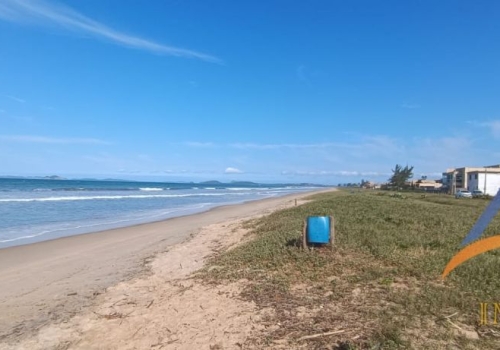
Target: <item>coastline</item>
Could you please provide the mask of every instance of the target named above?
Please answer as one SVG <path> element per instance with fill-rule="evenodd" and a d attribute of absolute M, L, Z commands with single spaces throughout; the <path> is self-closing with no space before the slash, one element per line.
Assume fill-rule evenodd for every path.
<path fill-rule="evenodd" d="M 199 213 L 172 218 L 162 221 L 66 237 L 30 244 L 5 248 L 0 250 L 0 284 L 5 287 L 0 289 L 0 311 L 4 316 L 0 321 L 0 342 L 24 339 L 42 327 L 55 321 L 66 322 L 92 305 L 96 297 L 105 293 L 107 288 L 138 276 L 149 271 L 148 265 L 158 254 L 169 250 L 175 246 L 182 246 L 205 227 L 230 221 L 246 219 L 270 213 L 280 207 L 292 206 L 295 199 L 300 199 L 316 193 L 335 190 L 331 188 L 323 188 L 316 191 L 310 191 L 216 207 Z"/>
<path fill-rule="evenodd" d="M 85 234 L 89 234 L 142 225 L 152 223 L 165 221 L 173 218 L 192 215 L 212 210 L 216 208 L 247 203 L 264 199 L 283 197 L 289 194 L 296 194 L 305 193 L 316 190 L 321 188 L 305 188 L 296 192 L 280 193 L 273 195 L 262 196 L 240 200 L 229 200 L 220 202 L 206 203 L 191 203 L 166 209 L 163 206 L 160 213 L 152 211 L 145 215 L 119 216 L 117 219 L 112 216 L 95 222 L 79 221 L 74 221 L 74 218 L 69 220 L 74 223 L 72 226 L 60 225 L 65 221 L 57 222 L 59 227 L 36 226 L 30 229 L 31 232 L 25 232 L 19 236 L 10 237 L 0 241 L 0 250 L 23 245 L 28 245 L 46 241 Z"/>

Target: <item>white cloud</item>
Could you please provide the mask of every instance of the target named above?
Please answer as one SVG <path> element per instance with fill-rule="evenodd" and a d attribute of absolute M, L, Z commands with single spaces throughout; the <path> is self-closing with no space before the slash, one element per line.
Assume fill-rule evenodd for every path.
<path fill-rule="evenodd" d="M 4 96 L 14 101 L 21 103 L 25 103 L 27 101 L 23 99 L 18 97 L 9 95 L 6 95 Z M 0 9 L 0 15 L 1 13 L 1 7 Z"/>
<path fill-rule="evenodd" d="M 230 167 L 229 167 L 225 169 L 224 173 L 227 174 L 240 174 L 244 172 L 236 168 Z"/>
<path fill-rule="evenodd" d="M 161 44 L 145 39 L 126 34 L 112 29 L 77 12 L 66 6 L 54 3 L 49 3 L 42 0 L 38 1 L 30 0 L 5 0 L 0 5 L 0 18 L 17 23 L 26 23 L 33 22 L 43 24 L 56 24 L 69 30 L 73 30 L 89 34 L 99 38 L 106 39 L 116 44 L 131 48 L 143 50 L 159 54 L 181 57 L 201 59 L 202 60 L 215 63 L 223 63 L 219 58 L 206 54 L 186 49 Z"/>
<path fill-rule="evenodd" d="M 407 145 L 404 140 L 401 140 L 387 136 L 375 135 L 377 136 L 365 136 L 355 142 L 339 144 L 336 144 L 337 150 L 344 153 L 344 155 L 360 159 L 372 159 L 375 157 L 379 159 L 388 158 L 400 158 L 405 156 Z"/>
<path fill-rule="evenodd" d="M 320 150 L 333 154 L 341 152 L 345 155 L 347 151 L 350 156 L 362 158 L 369 158 L 373 156 L 378 156 L 393 157 L 403 153 L 404 149 L 403 145 L 396 139 L 385 136 L 368 136 L 357 141 L 347 142 L 331 142 L 300 144 L 267 144 L 245 143 L 234 143 L 227 146 L 238 149 L 271 150 L 285 149 L 294 150 L 310 150 L 316 152 Z M 340 159 L 331 155 L 329 155 L 330 159 Z"/>
<path fill-rule="evenodd" d="M 40 136 L 26 135 L 0 135 L 0 141 L 15 142 L 33 143 L 52 144 L 95 144 L 108 145 L 112 143 L 105 141 L 97 139 L 89 138 L 57 138 Z"/>
<path fill-rule="evenodd" d="M 347 171 L 343 170 L 345 171 L 337 171 L 330 173 L 334 175 L 347 176 L 357 176 L 361 174 L 357 171 Z"/>
<path fill-rule="evenodd" d="M 470 122 L 470 124 L 476 125 L 476 126 L 488 128 L 493 136 L 496 138 L 500 138 L 500 120 L 491 120 L 493 121 L 483 122 Z"/>
<path fill-rule="evenodd" d="M 268 150 L 271 149 L 286 149 L 284 148 L 293 149 L 301 149 L 322 148 L 333 147 L 338 146 L 338 143 L 327 143 L 305 144 L 268 144 L 246 143 L 235 143 L 228 145 L 233 148 L 246 149 Z"/>
<path fill-rule="evenodd" d="M 397 140 L 384 136 L 372 136 L 370 137 L 365 137 L 362 142 L 355 143 L 357 142 L 346 143 L 338 142 L 306 143 L 302 144 L 296 143 L 271 144 L 259 143 L 233 143 L 227 144 L 210 142 L 188 141 L 190 142 L 170 143 L 173 145 L 200 148 L 230 148 L 246 150 L 263 150 L 261 151 L 272 150 L 288 149 L 291 150 L 306 150 L 308 149 L 314 151 L 322 149 L 329 151 L 332 149 L 347 149 L 367 152 L 366 147 L 377 148 L 378 153 L 382 150 L 394 152 L 397 151 L 398 145 L 396 145 Z"/>
<path fill-rule="evenodd" d="M 415 174 L 420 173 L 430 176 L 438 174 L 447 168 L 459 166 L 472 166 L 493 163 L 495 158 L 495 149 L 488 149 L 488 144 L 479 144 L 486 141 L 479 138 L 460 133 L 432 138 L 393 137 L 385 135 L 354 135 L 335 142 L 305 143 L 208 143 L 215 147 L 231 150 L 232 164 L 248 168 L 252 171 L 263 171 L 290 176 L 305 176 L 325 178 L 330 177 L 387 177 L 391 175 L 391 170 L 397 164 L 414 166 Z M 237 164 L 233 161 L 242 153 L 238 151 L 244 151 L 246 158 Z M 286 151 L 286 157 L 277 158 L 273 151 Z"/>
<path fill-rule="evenodd" d="M 373 177 L 388 176 L 392 173 L 385 173 L 370 171 L 348 171 L 344 170 L 338 171 L 327 171 L 323 170 L 321 171 L 282 171 L 281 174 L 284 175 L 310 176 L 343 176 L 347 177 L 368 176 L 375 176 Z"/>

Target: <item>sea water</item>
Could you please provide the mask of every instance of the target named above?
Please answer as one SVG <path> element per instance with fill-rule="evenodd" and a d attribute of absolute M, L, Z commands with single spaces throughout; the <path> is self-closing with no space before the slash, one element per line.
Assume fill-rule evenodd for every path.
<path fill-rule="evenodd" d="M 208 210 L 213 207 L 312 190 L 310 186 L 239 184 L 211 184 L 113 181 L 81 180 L 10 179 L 9 179 L 0 177 L 0 248 L 31 243 L 79 234 L 94 232 L 161 220 Z"/>

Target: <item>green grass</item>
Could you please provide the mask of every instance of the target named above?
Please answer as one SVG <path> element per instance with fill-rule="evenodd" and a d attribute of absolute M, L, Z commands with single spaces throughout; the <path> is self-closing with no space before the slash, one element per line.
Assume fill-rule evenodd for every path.
<path fill-rule="evenodd" d="M 444 282 L 440 281 L 440 276 L 449 259 L 459 250 L 461 242 L 489 201 L 482 199 L 458 199 L 444 195 L 406 193 L 401 196 L 391 196 L 386 191 L 347 191 L 315 195 L 312 202 L 275 213 L 246 224 L 255 238 L 251 241 L 215 257 L 200 276 L 207 282 L 216 283 L 246 279 L 248 283 L 241 296 L 255 302 L 262 308 L 269 307 L 275 311 L 273 322 L 280 323 L 280 327 L 249 340 L 249 344 L 266 347 L 274 340 L 287 339 L 295 346 L 307 344 L 306 348 L 329 349 L 498 349 L 500 344 L 495 336 L 500 326 L 479 326 L 479 302 L 500 302 L 500 250 L 486 253 L 465 263 L 452 272 Z M 302 250 L 299 246 L 303 221 L 309 215 L 333 215 L 335 219 L 335 249 Z M 339 328 L 347 330 L 344 334 L 297 342 L 301 336 L 331 331 Z M 476 330 L 480 335 L 480 340 L 471 340 L 453 333 L 454 324 L 466 330 Z M 485 231 L 485 236 L 500 234 L 500 216 Z"/>

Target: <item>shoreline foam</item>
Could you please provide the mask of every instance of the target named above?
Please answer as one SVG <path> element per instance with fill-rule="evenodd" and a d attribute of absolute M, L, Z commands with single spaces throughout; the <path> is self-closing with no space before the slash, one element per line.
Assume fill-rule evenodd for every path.
<path fill-rule="evenodd" d="M 119 192 L 115 191 L 95 191 L 96 188 L 82 188 L 75 186 L 73 191 L 54 192 L 55 188 L 41 192 L 33 190 L 12 187 L 12 191 L 7 191 L 0 196 L 0 212 L 6 217 L 0 224 L 0 249 L 63 237 L 100 231 L 169 219 L 176 216 L 193 214 L 218 206 L 238 203 L 294 193 L 301 193 L 312 189 L 297 187 L 293 189 L 278 187 L 271 190 L 252 188 L 221 189 L 214 191 L 205 189 L 173 191 L 165 190 L 153 184 L 149 186 L 142 185 L 134 191 Z"/>

